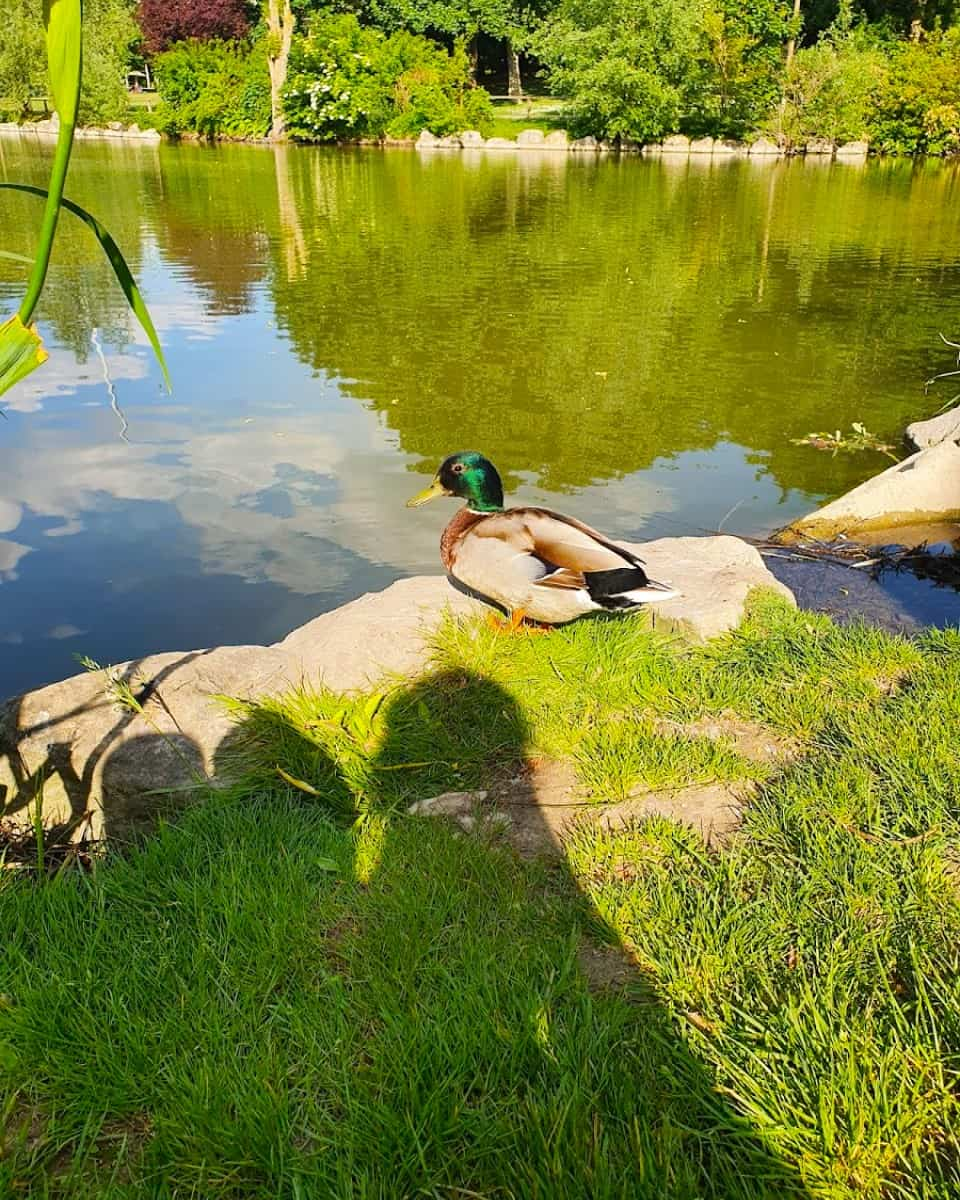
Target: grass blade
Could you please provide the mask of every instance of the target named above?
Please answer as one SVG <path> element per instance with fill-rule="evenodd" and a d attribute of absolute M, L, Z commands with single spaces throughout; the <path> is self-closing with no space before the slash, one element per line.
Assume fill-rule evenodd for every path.
<path fill-rule="evenodd" d="M 0 250 L 0 257 L 32 266 L 33 262 L 33 259 L 23 255 L 8 251 Z"/>
<path fill-rule="evenodd" d="M 113 268 L 114 272 L 130 306 L 149 340 L 161 369 L 168 391 L 172 390 L 170 377 L 156 331 L 133 275 L 114 239 L 102 224 L 89 212 L 74 202 L 62 197 L 60 202 L 62 206 L 85 222 L 95 234 Z M 0 188 L 24 192 L 42 198 L 47 198 L 47 190 L 38 186 L 15 183 L 0 183 Z"/>

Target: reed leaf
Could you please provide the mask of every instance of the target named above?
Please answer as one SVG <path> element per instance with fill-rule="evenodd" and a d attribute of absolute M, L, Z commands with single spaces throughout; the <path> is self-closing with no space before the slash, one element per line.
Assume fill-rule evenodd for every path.
<path fill-rule="evenodd" d="M 45 0 L 44 11 L 50 84 L 60 125 L 36 256 L 19 313 L 22 324 L 28 325 L 38 302 L 46 278 L 59 216 L 61 200 L 72 149 L 79 103 L 82 74 L 82 0 Z"/>
<path fill-rule="evenodd" d="M 0 326 L 0 395 L 22 379 L 45 361 L 48 357 L 35 326 L 25 326 L 18 315 L 13 315 Z"/>
<path fill-rule="evenodd" d="M 170 377 L 156 331 L 135 279 L 118 246 L 108 231 L 93 215 L 76 203 L 61 196 L 60 205 L 84 221 L 96 236 L 110 263 L 127 300 L 149 340 L 161 369 L 168 390 L 172 390 Z M 49 195 L 46 189 L 33 185 L 13 183 L 0 183 L 0 189 L 16 190 L 45 199 Z"/>
<path fill-rule="evenodd" d="M 51 92 L 61 123 L 75 125 L 79 104 L 82 70 L 82 0 L 45 0 L 44 7 L 48 65 Z"/>

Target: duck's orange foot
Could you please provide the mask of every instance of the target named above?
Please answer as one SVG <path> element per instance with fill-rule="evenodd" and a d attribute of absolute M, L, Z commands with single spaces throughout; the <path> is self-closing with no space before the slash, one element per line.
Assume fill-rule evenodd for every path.
<path fill-rule="evenodd" d="M 527 617 L 523 609 L 513 610 L 508 619 L 499 617 L 491 613 L 487 614 L 486 620 L 488 625 L 497 633 L 515 634 L 520 633 L 539 634 L 550 633 L 552 626 L 530 621 Z"/>

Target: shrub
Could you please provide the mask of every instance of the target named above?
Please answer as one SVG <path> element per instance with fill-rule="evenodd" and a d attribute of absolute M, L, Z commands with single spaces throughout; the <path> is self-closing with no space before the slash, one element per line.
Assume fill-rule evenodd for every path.
<path fill-rule="evenodd" d="M 460 45 L 451 53 L 426 38 L 403 31 L 387 35 L 376 29 L 362 27 L 352 14 L 317 16 L 304 35 L 294 38 L 283 101 L 289 133 L 298 139 L 324 141 L 388 135 L 405 137 L 426 128 L 440 135 L 468 127 L 486 129 L 494 119 L 488 93 L 470 86 L 469 60 Z"/>
<path fill-rule="evenodd" d="M 562 0 L 535 40 L 535 51 L 543 61 L 553 90 L 570 98 L 567 117 L 573 133 L 651 141 L 674 131 L 739 137 L 763 118 L 777 94 L 783 43 L 794 28 L 791 6 L 780 0 L 752 0 L 746 5 L 729 0 L 691 4 L 678 0 Z"/>
<path fill-rule="evenodd" d="M 837 142 L 869 139 L 876 92 L 884 86 L 888 73 L 888 57 L 883 48 L 862 31 L 828 32 L 817 44 L 799 51 L 785 74 L 782 105 L 767 119 L 766 128 L 790 145 L 801 144 L 812 138 L 825 137 Z"/>
<path fill-rule="evenodd" d="M 534 50 L 544 63 L 553 91 L 570 98 L 565 118 L 573 134 L 653 140 L 678 128 L 683 90 L 697 48 L 697 20 L 692 7 L 675 0 L 619 0 L 566 0 L 535 39 Z"/>
<path fill-rule="evenodd" d="M 162 102 L 154 114 L 156 127 L 172 134 L 194 132 L 206 137 L 262 137 L 271 127 L 270 92 L 266 58 L 261 45 L 217 40 L 201 41 L 194 39 L 176 44 L 155 59 L 156 78 Z"/>
<path fill-rule="evenodd" d="M 926 41 L 900 43 L 894 49 L 888 71 L 875 92 L 870 122 L 871 138 L 878 148 L 888 153 L 902 154 L 921 153 L 943 154 L 960 152 L 960 27 L 932 35 Z"/>

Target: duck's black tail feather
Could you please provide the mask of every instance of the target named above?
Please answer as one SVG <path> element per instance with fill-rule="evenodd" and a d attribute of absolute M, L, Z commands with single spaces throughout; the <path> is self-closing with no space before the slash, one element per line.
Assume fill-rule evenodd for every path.
<path fill-rule="evenodd" d="M 645 604 L 669 600 L 680 594 L 669 586 L 649 579 L 644 570 L 638 566 L 584 574 L 587 588 L 592 599 L 603 608 L 611 610 L 621 610 L 635 608 Z"/>

